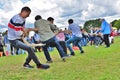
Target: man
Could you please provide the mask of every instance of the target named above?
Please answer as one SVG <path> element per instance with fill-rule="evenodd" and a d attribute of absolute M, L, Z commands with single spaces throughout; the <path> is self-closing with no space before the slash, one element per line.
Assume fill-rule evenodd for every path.
<path fill-rule="evenodd" d="M 31 28 L 25 29 L 25 20 L 28 16 L 29 18 L 30 12 L 31 14 L 31 9 L 28 7 L 24 7 L 22 8 L 20 13 L 12 17 L 9 23 L 8 24 L 8 38 L 10 42 L 14 47 L 19 48 L 20 48 L 27 51 L 28 53 L 28 57 L 26 59 L 25 63 L 23 65 L 24 68 L 32 68 L 34 67 L 29 64 L 32 59 L 36 65 L 38 69 L 48 69 L 49 67 L 49 65 L 45 65 L 40 63 L 37 57 L 34 52 L 34 49 L 29 46 L 28 46 L 22 42 L 21 36 L 22 36 L 24 31 L 25 33 L 27 29 L 27 31 L 34 30 L 36 30 Z"/>
<path fill-rule="evenodd" d="M 66 56 L 69 56 L 67 54 L 67 50 L 65 41 L 64 30 L 63 32 L 61 28 L 59 31 L 59 28 L 55 25 L 54 24 L 54 18 L 50 17 L 49 16 L 47 20 L 52 23 L 54 27 L 51 27 L 51 30 L 56 34 L 57 32 L 56 38 L 58 39 L 59 43 L 63 49 L 64 53 L 65 51 Z M 54 47 L 55 47 L 55 44 L 54 43 L 50 43 L 52 44 L 49 46 Z"/>
<path fill-rule="evenodd" d="M 75 54 L 71 46 L 71 42 L 72 44 L 75 40 L 75 43 L 79 48 L 81 52 L 81 53 L 85 53 L 84 52 L 81 46 L 80 42 L 82 38 L 82 34 L 81 33 L 80 28 L 77 24 L 73 23 L 73 19 L 69 19 L 68 22 L 69 26 L 68 27 L 68 32 L 71 33 L 72 31 L 72 37 L 67 40 L 66 43 L 66 44 L 69 49 L 71 53 L 71 55 L 73 55 L 74 57 Z"/>
<path fill-rule="evenodd" d="M 105 19 L 101 19 L 100 22 L 101 20 L 101 31 L 103 34 L 104 41 L 106 46 L 106 48 L 110 47 L 109 37 L 111 32 L 111 28 L 109 23 L 108 25 L 108 21 L 107 23 Z"/>
<path fill-rule="evenodd" d="M 0 34 L 0 52 L 2 52 L 1 55 L 6 56 L 4 52 L 4 51 L 3 44 L 4 46 L 3 41 L 3 37 L 1 32 Z"/>
<path fill-rule="evenodd" d="M 47 48 L 50 44 L 50 43 L 54 42 L 56 45 L 56 47 L 59 53 L 61 58 L 62 58 L 63 61 L 65 61 L 65 54 L 62 48 L 59 43 L 59 42 L 56 37 L 54 33 L 52 32 L 51 28 L 53 25 L 53 24 L 46 20 L 42 19 L 40 15 L 37 15 L 35 18 L 36 21 L 35 24 L 36 29 L 38 29 L 38 34 L 42 37 L 40 38 L 43 44 L 47 44 L 46 45 L 42 47 L 46 58 L 48 63 L 51 62 L 52 62 L 52 60 L 47 49 Z"/>

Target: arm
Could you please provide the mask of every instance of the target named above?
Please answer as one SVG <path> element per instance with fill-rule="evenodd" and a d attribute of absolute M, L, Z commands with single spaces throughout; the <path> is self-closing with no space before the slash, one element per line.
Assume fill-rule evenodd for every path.
<path fill-rule="evenodd" d="M 24 32 L 34 31 L 38 31 L 38 28 L 27 28 L 22 31 Z"/>
<path fill-rule="evenodd" d="M 31 31 L 38 31 L 38 29 L 36 28 L 24 28 L 23 30 L 23 34 L 26 35 Z"/>
<path fill-rule="evenodd" d="M 57 26 L 50 23 L 49 26 L 50 24 L 50 29 L 54 32 L 58 32 L 59 30 L 59 28 Z"/>
<path fill-rule="evenodd" d="M 105 24 L 106 23 L 102 22 L 101 27 L 101 32 L 104 32 Z"/>

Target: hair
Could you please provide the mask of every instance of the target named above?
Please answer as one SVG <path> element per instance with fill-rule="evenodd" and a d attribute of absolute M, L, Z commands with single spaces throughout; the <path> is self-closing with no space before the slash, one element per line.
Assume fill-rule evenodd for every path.
<path fill-rule="evenodd" d="M 22 8 L 21 11 L 21 12 L 26 11 L 27 12 L 31 12 L 31 9 L 28 7 L 26 6 Z"/>
<path fill-rule="evenodd" d="M 73 19 L 69 19 L 68 22 L 70 24 L 72 24 L 74 22 Z"/>
<path fill-rule="evenodd" d="M 39 15 L 38 14 L 35 18 L 35 20 L 38 20 L 43 18 Z"/>
<path fill-rule="evenodd" d="M 47 17 L 49 18 L 46 20 L 51 21 L 53 21 L 55 19 L 51 17 Z"/>
<path fill-rule="evenodd" d="M 7 33 L 9 31 L 7 30 L 4 32 Z"/>

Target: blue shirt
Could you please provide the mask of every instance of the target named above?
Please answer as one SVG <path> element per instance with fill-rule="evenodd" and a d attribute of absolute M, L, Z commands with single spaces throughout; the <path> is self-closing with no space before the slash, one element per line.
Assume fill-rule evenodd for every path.
<path fill-rule="evenodd" d="M 70 30 L 71 31 L 73 36 L 79 37 L 83 37 L 82 36 L 80 29 L 80 26 L 74 23 L 73 23 L 68 26 L 68 30 Z"/>
<path fill-rule="evenodd" d="M 33 37 L 34 39 L 34 41 L 40 41 L 40 37 L 39 34 L 35 33 Z"/>
<path fill-rule="evenodd" d="M 9 44 L 9 42 L 7 34 L 5 34 L 4 37 L 4 44 Z"/>
<path fill-rule="evenodd" d="M 111 28 L 109 24 L 104 20 L 103 19 L 101 26 L 101 32 L 104 34 L 110 34 L 111 32 Z"/>

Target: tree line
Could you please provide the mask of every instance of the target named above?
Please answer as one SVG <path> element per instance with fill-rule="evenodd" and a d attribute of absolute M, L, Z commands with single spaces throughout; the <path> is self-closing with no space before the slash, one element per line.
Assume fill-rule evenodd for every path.
<path fill-rule="evenodd" d="M 91 27 L 100 27 L 101 25 L 100 19 L 97 19 L 93 20 L 89 20 L 84 23 L 84 28 L 87 32 L 90 28 Z M 120 29 L 120 18 L 119 20 L 115 20 L 109 23 L 112 25 L 112 26 L 118 28 L 116 29 Z"/>

